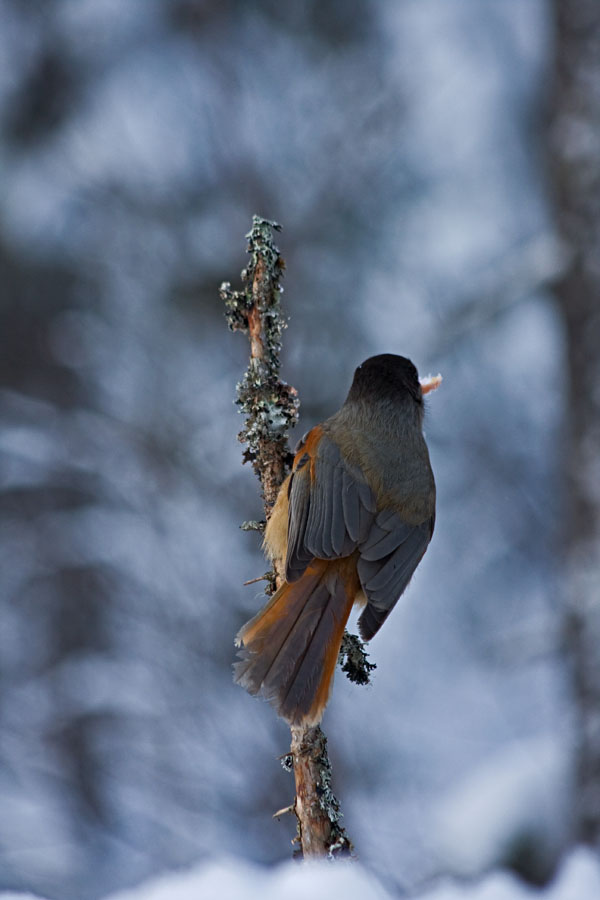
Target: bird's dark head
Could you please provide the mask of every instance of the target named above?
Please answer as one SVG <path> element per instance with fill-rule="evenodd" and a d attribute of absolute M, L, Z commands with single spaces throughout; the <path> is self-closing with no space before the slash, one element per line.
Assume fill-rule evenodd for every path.
<path fill-rule="evenodd" d="M 391 354 L 382 354 L 371 357 L 362 363 L 355 371 L 353 382 L 348 397 L 349 402 L 361 400 L 368 402 L 373 402 L 379 400 L 396 401 L 411 398 L 419 407 L 423 407 L 423 396 L 417 370 L 413 363 L 407 357 Z"/>

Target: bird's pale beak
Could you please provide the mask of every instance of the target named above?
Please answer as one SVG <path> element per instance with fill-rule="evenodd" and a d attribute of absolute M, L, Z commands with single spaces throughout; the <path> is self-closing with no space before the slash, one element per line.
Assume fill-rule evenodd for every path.
<path fill-rule="evenodd" d="M 426 394 L 437 389 L 440 385 L 443 379 L 440 373 L 434 376 L 430 375 L 419 379 L 421 387 L 422 394 Z"/>

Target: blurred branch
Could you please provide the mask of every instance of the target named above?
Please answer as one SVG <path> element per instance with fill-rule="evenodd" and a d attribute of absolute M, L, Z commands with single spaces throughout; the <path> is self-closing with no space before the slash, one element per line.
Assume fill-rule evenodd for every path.
<path fill-rule="evenodd" d="M 284 263 L 273 240 L 273 229 L 280 230 L 278 225 L 254 215 L 252 229 L 247 237 L 251 262 L 242 273 L 243 291 L 233 291 L 229 283 L 222 283 L 220 292 L 226 306 L 226 315 L 230 329 L 247 333 L 250 343 L 250 362 L 247 372 L 238 386 L 238 404 L 246 416 L 246 423 L 238 437 L 248 448 L 244 453 L 244 461 L 251 461 L 262 486 L 266 519 L 270 516 L 280 486 L 286 476 L 293 458 L 287 444 L 289 428 L 296 423 L 299 403 L 296 390 L 279 379 L 280 337 L 285 324 L 281 311 L 279 281 L 284 269 Z M 297 818 L 298 834 L 296 839 L 304 856 L 330 856 L 353 847 L 339 822 L 341 815 L 338 802 L 330 789 L 331 769 L 327 753 L 327 740 L 320 726 L 293 726 L 290 754 L 284 757 L 284 767 L 295 772 L 296 797 L 292 808 Z M 275 569 L 273 587 L 278 588 L 283 582 L 283 575 Z M 259 523 L 246 523 L 246 528 L 256 527 Z"/>
<path fill-rule="evenodd" d="M 597 51 L 600 39 L 600 7 L 596 0 L 555 0 L 557 51 L 554 114 L 550 135 L 558 224 L 571 253 L 570 266 L 555 288 L 566 331 L 569 394 L 566 409 L 567 438 L 563 456 L 568 517 L 564 537 L 568 579 L 567 633 L 573 658 L 574 686 L 579 718 L 577 822 L 578 838 L 600 849 L 600 489 L 600 353 L 600 317 L 598 311 L 600 276 L 597 251 L 600 241 L 600 157 L 599 153 L 600 115 L 600 56 Z"/>

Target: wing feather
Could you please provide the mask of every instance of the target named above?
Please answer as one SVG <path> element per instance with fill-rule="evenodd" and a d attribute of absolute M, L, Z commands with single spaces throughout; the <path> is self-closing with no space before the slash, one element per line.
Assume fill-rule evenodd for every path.
<path fill-rule="evenodd" d="M 344 462 L 337 444 L 328 435 L 321 435 L 314 445 L 311 457 L 306 453 L 300 458 L 289 484 L 288 546 L 286 564 L 286 579 L 297 581 L 313 558 L 336 559 L 351 555 L 368 535 L 374 519 L 376 500 L 360 469 Z M 301 454 L 304 445 L 311 447 L 310 432 L 300 450 Z"/>
<path fill-rule="evenodd" d="M 312 559 L 339 559 L 359 550 L 357 566 L 359 578 L 368 604 L 358 621 L 361 634 L 367 641 L 377 632 L 406 588 L 431 539 L 434 521 L 433 515 L 423 523 L 415 525 L 403 520 L 396 510 L 387 508 L 377 512 L 377 501 L 361 470 L 343 459 L 337 443 L 317 426 L 319 433 L 309 432 L 300 447 L 295 468 L 289 483 L 288 545 L 286 563 L 286 579 L 290 582 L 299 579 Z"/>
<path fill-rule="evenodd" d="M 361 545 L 361 554 L 357 566 L 359 576 L 367 601 L 367 606 L 359 620 L 359 629 L 363 638 L 368 641 L 379 629 L 408 585 L 417 566 L 426 550 L 433 531 L 433 519 L 429 519 L 423 524 L 412 526 L 402 520 L 396 513 L 392 513 L 396 518 L 396 526 L 382 536 L 376 531 L 375 540 L 368 539 L 369 547 L 365 556 Z M 391 515 L 386 522 L 388 528 L 394 523 Z M 395 547 L 390 548 L 395 542 Z"/>

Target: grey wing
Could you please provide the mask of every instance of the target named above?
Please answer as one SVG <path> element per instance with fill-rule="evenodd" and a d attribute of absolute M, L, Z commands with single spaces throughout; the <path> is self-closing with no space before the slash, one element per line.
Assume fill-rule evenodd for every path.
<path fill-rule="evenodd" d="M 360 580 L 367 599 L 367 605 L 359 619 L 360 636 L 365 640 L 370 640 L 377 632 L 406 588 L 418 564 L 425 553 L 433 532 L 434 522 L 433 516 L 422 524 L 414 525 L 404 522 L 396 512 L 388 509 L 379 513 L 366 539 L 360 543 L 360 556 L 357 567 Z"/>
<path fill-rule="evenodd" d="M 375 497 L 359 469 L 343 461 L 338 447 L 332 439 L 323 434 L 317 443 L 312 456 L 307 453 L 300 457 L 289 483 L 288 545 L 286 563 L 286 580 L 291 583 L 299 578 L 313 558 L 334 559 L 350 555 L 369 534 L 375 519 L 376 507 Z"/>

